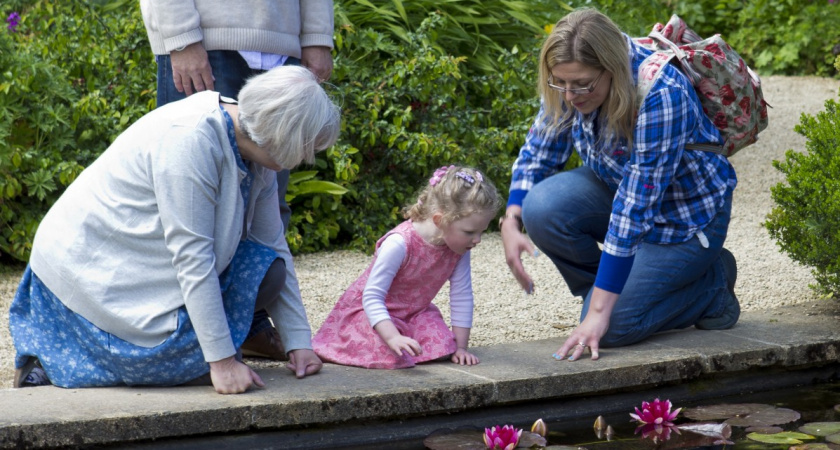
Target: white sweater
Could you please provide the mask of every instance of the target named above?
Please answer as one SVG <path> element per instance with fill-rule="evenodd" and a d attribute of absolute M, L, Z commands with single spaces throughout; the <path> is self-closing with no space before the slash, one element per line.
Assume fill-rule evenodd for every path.
<path fill-rule="evenodd" d="M 136 345 L 151 347 L 162 343 L 177 327 L 177 310 L 185 304 L 207 361 L 216 361 L 236 354 L 221 299 L 218 275 L 228 266 L 241 238 L 245 237 L 274 249 L 286 262 L 287 278 L 281 300 L 267 309 L 276 323 L 287 351 L 310 347 L 311 332 L 300 296 L 296 275 L 279 214 L 275 172 L 253 164 L 249 165 L 255 176 L 248 205 L 244 205 L 239 186 L 245 174 L 236 166 L 217 92 L 205 91 L 152 111 L 130 127 L 72 183 L 43 219 L 35 236 L 30 261 L 31 269 L 66 306 L 102 329 Z"/>
<path fill-rule="evenodd" d="M 140 4 L 144 22 L 153 53 L 157 55 L 166 55 L 178 48 L 201 41 L 206 50 L 224 50 L 251 51 L 301 57 L 301 47 L 317 46 L 333 48 L 333 0 L 250 0 L 246 2 L 222 0 L 141 0 Z"/>

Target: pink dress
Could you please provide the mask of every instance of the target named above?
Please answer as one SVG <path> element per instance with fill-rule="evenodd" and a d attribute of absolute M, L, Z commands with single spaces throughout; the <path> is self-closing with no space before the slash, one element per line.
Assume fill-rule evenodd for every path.
<path fill-rule="evenodd" d="M 406 243 L 406 256 L 392 283 L 386 296 L 385 303 L 392 321 L 401 334 L 416 339 L 424 351 L 420 356 L 413 357 L 404 352 L 402 356 L 396 356 L 370 324 L 362 304 L 362 295 L 373 265 L 372 261 L 365 271 L 344 293 L 312 340 L 313 349 L 323 361 L 367 368 L 392 369 L 412 367 L 416 364 L 440 358 L 454 353 L 457 348 L 454 335 L 443 319 L 439 309 L 431 302 L 452 274 L 461 256 L 444 245 L 437 246 L 428 243 L 417 234 L 410 221 L 405 221 L 377 241 L 377 250 L 389 234 L 399 233 Z"/>

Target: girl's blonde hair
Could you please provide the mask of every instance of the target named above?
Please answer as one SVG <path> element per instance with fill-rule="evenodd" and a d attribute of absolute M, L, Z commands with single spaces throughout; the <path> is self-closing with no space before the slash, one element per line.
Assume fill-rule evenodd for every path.
<path fill-rule="evenodd" d="M 565 96 L 549 88 L 548 84 L 552 68 L 559 64 L 576 62 L 600 70 L 605 70 L 612 75 L 612 83 L 607 97 L 601 108 L 600 118 L 606 120 L 606 132 L 600 135 L 600 139 L 607 141 L 617 137 L 627 138 L 628 146 L 632 141 L 637 109 L 636 90 L 631 72 L 628 45 L 624 34 L 608 17 L 594 9 L 584 8 L 572 12 L 557 22 L 542 46 L 540 57 L 538 87 L 545 111 L 554 120 L 546 129 L 547 133 L 559 127 L 561 131 L 571 125 L 574 109 Z"/>
<path fill-rule="evenodd" d="M 501 201 L 497 189 L 489 179 L 476 169 L 451 165 L 437 169 L 427 185 L 420 190 L 416 202 L 404 209 L 404 217 L 413 221 L 422 221 L 428 219 L 437 212 L 442 214 L 441 221 L 443 225 L 447 225 L 476 213 L 497 212 L 501 206 Z"/>

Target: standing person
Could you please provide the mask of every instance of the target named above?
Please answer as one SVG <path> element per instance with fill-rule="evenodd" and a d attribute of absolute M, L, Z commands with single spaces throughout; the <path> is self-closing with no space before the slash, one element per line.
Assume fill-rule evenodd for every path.
<path fill-rule="evenodd" d="M 584 297 L 580 323 L 553 356 L 558 359 L 578 360 L 588 347 L 594 360 L 599 357 L 599 348 L 634 344 L 657 332 L 694 326 L 703 329 L 728 329 L 736 324 L 741 309 L 734 292 L 736 265 L 733 255 L 723 247 L 730 219 L 732 194 L 737 182 L 734 168 L 724 156 L 684 148 L 689 143 L 721 143 L 720 133 L 704 113 L 694 88 L 681 72 L 670 64 L 644 99 L 636 99 L 637 68 L 650 51 L 637 45 L 606 16 L 593 9 L 576 10 L 559 21 L 544 43 L 540 54 L 539 83 L 542 106 L 513 166 L 508 206 L 500 225 L 507 264 L 522 288 L 529 292 L 535 286 L 521 264 L 521 252 L 533 252 L 533 246 L 522 230 L 523 226 L 537 247 L 550 257 L 574 295 Z M 560 172 L 574 150 L 581 157 L 582 167 Z"/>
<path fill-rule="evenodd" d="M 479 359 L 467 349 L 472 322 L 473 302 L 469 251 L 481 241 L 481 236 L 501 205 L 496 187 L 478 171 L 464 167 L 449 166 L 438 169 L 413 204 L 404 213 L 406 220 L 378 240 L 373 262 L 341 297 L 313 339 L 313 349 L 325 361 L 368 368 L 393 369 L 412 367 L 416 364 L 447 357 L 457 365 L 478 365 Z M 450 305 L 451 331 L 432 301 L 447 279 L 450 283 Z"/>
<path fill-rule="evenodd" d="M 276 68 L 249 79 L 241 91 L 238 105 L 209 90 L 149 112 L 119 136 L 110 147 L 72 183 L 44 217 L 34 238 L 30 261 L 10 309 L 9 324 L 16 351 L 14 387 L 48 383 L 67 388 L 124 385 L 178 385 L 207 375 L 218 393 L 238 393 L 263 384 L 258 375 L 235 356 L 251 325 L 255 308 L 265 308 L 276 323 L 284 346 L 289 350 L 289 367 L 298 378 L 318 372 L 323 364 L 311 348 L 311 333 L 277 206 L 276 171 L 314 160 L 315 153 L 334 144 L 340 129 L 339 112 L 310 71 L 293 66 Z"/>
<path fill-rule="evenodd" d="M 140 4 L 147 33 L 157 64 L 157 107 L 204 90 L 216 91 L 227 97 L 236 99 L 247 78 L 281 65 L 301 65 L 311 69 L 321 82 L 330 79 L 333 66 L 331 51 L 333 44 L 333 0 L 305 0 L 283 1 L 265 0 L 251 1 L 233 8 L 229 2 L 217 0 L 141 0 Z M 276 331 L 271 325 L 264 311 L 258 311 L 255 316 L 255 323 L 243 348 L 244 355 L 286 359 Z M 288 228 L 291 212 L 285 198 L 289 177 L 288 168 L 277 172 L 279 206 L 284 227 Z"/>

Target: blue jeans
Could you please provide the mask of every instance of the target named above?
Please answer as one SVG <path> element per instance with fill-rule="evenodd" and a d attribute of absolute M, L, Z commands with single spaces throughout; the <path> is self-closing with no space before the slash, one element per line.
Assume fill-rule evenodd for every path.
<path fill-rule="evenodd" d="M 599 343 L 604 347 L 624 346 L 638 342 L 657 332 L 693 326 L 700 318 L 720 316 L 733 297 L 728 290 L 723 261 L 719 258 L 727 233 L 730 218 L 732 195 L 729 191 L 724 207 L 702 231 L 708 239 L 708 249 L 696 237 L 677 244 L 642 243 L 638 250 L 627 282 L 612 312 L 608 331 Z M 523 221 L 528 234 L 538 248 L 550 258 L 562 275 L 573 295 L 584 297 L 581 321 L 586 317 L 601 254 L 599 244 L 606 238 L 614 194 L 587 166 L 556 174 L 534 186 L 523 202 Z"/>
<path fill-rule="evenodd" d="M 224 50 L 212 50 L 207 52 L 209 61 L 214 77 L 214 90 L 224 96 L 236 99 L 240 90 L 249 77 L 264 72 L 250 68 L 238 51 Z M 186 98 L 185 93 L 177 91 L 174 84 L 170 55 L 156 55 L 157 69 L 157 107 L 175 101 Z M 285 198 L 290 174 L 289 170 L 281 170 L 277 174 L 279 205 L 284 230 L 288 230 L 291 213 L 290 208 Z M 255 313 L 255 325 L 248 337 L 249 338 L 271 326 L 267 315 L 262 309 Z M 288 56 L 285 65 L 300 65 L 300 59 Z"/>

